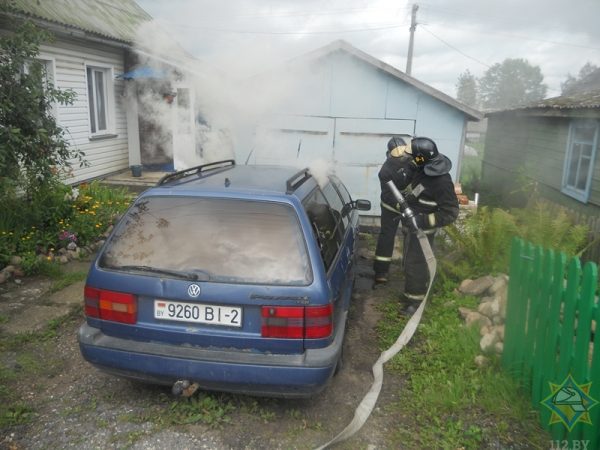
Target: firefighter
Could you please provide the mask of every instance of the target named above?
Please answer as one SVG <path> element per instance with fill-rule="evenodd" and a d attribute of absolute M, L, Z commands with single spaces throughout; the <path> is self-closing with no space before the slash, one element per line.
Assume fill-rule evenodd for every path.
<path fill-rule="evenodd" d="M 438 152 L 437 146 L 432 139 L 424 137 L 414 137 L 405 152 L 410 155 L 417 169 L 414 174 L 407 189 L 406 200 L 416 217 L 417 226 L 425 232 L 432 247 L 437 229 L 455 222 L 459 212 L 458 200 L 455 193 L 454 184 L 449 173 L 452 166 L 451 161 L 444 155 Z M 426 261 L 415 233 L 410 231 L 408 227 L 403 227 L 404 236 L 403 259 L 405 286 L 402 302 L 407 313 L 413 313 L 424 298 L 429 284 L 429 275 Z"/>
<path fill-rule="evenodd" d="M 408 143 L 400 136 L 392 136 L 387 145 L 386 160 L 378 174 L 381 185 L 381 226 L 376 249 L 374 264 L 374 288 L 384 285 L 388 282 L 388 274 L 393 252 L 395 238 L 400 221 L 400 213 L 397 201 L 386 182 L 392 180 L 399 190 L 405 189 L 409 183 L 416 167 L 411 156 L 407 154 Z"/>

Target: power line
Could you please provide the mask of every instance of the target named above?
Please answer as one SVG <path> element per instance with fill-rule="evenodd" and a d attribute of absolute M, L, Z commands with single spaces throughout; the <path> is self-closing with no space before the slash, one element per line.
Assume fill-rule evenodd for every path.
<path fill-rule="evenodd" d="M 349 8 L 328 10 L 310 11 L 291 11 L 272 14 L 245 14 L 228 16 L 228 18 L 265 18 L 288 17 L 297 17 L 314 16 L 325 15 L 348 14 L 353 14 L 371 11 L 396 11 L 396 14 L 402 10 L 410 9 L 409 7 L 389 8 L 378 8 L 369 7 L 365 8 Z"/>
<path fill-rule="evenodd" d="M 196 30 L 205 30 L 219 32 L 238 34 L 276 35 L 307 35 L 330 34 L 350 33 L 376 31 L 394 29 L 403 27 L 403 25 L 388 25 L 370 28 L 345 29 L 341 30 L 301 31 L 293 31 L 287 32 L 248 30 L 243 30 L 220 28 L 205 26 L 196 26 L 188 25 L 166 21 L 161 19 L 161 21 L 171 26 Z"/>
<path fill-rule="evenodd" d="M 528 36 L 511 34 L 509 33 L 490 31 L 492 30 L 479 31 L 469 28 L 460 28 L 455 25 L 456 21 L 452 21 L 452 28 L 455 30 L 479 34 L 489 35 L 491 34 L 503 37 L 506 37 L 519 40 L 525 40 L 546 43 L 557 45 L 581 48 L 595 50 L 600 50 L 600 47 L 595 47 L 586 45 L 550 40 Z M 456 12 L 442 8 L 432 7 L 425 3 L 424 9 L 443 14 L 450 14 L 451 16 L 460 17 L 466 19 L 471 19 L 475 18 L 481 20 L 484 24 L 486 19 L 475 14 Z M 514 23 L 514 17 L 506 19 Z"/>
<path fill-rule="evenodd" d="M 491 67 L 490 65 L 475 58 L 465 53 L 461 50 L 447 42 L 435 34 L 427 28 L 421 24 L 421 28 L 428 32 L 430 34 L 435 38 L 449 47 L 467 58 L 468 58 L 488 68 L 492 68 Z"/>

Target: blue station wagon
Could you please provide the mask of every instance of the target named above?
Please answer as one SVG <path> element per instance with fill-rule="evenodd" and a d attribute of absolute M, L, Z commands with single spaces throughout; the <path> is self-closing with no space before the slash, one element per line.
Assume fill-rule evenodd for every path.
<path fill-rule="evenodd" d="M 169 174 L 139 197 L 115 227 L 93 264 L 87 278 L 84 296 L 86 321 L 79 330 L 79 345 L 83 357 L 98 368 L 117 375 L 159 384 L 194 383 L 205 389 L 274 396 L 297 397 L 314 395 L 325 387 L 341 362 L 342 346 L 354 275 L 354 258 L 358 235 L 358 211 L 371 209 L 367 200 L 353 200 L 339 179 L 331 175 L 321 187 L 308 170 L 268 166 L 239 166 L 231 159 Z"/>

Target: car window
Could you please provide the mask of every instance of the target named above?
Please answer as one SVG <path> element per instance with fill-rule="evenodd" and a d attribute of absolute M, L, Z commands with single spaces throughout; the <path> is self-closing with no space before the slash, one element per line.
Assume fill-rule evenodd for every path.
<path fill-rule="evenodd" d="M 332 209 L 319 188 L 317 188 L 311 193 L 303 203 L 308 217 L 311 223 L 313 232 L 320 248 L 322 258 L 326 269 L 329 268 L 335 257 L 339 243 L 336 230 L 336 219 Z"/>
<path fill-rule="evenodd" d="M 342 200 L 338 193 L 335 189 L 332 183 L 328 183 L 323 189 L 323 193 L 326 199 L 332 208 L 336 221 L 337 232 L 341 238 L 343 236 L 349 220 L 347 215 L 342 216 L 343 207 L 344 205 Z"/>
<path fill-rule="evenodd" d="M 284 285 L 308 285 L 312 280 L 309 261 L 298 218 L 292 207 L 283 204 L 235 199 L 182 197 L 150 197 L 140 200 L 131 208 L 107 246 L 100 260 L 101 267 L 118 269 L 123 266 L 146 266 L 168 270 L 191 272 L 197 271 L 212 281 L 222 282 L 258 283 Z"/>
<path fill-rule="evenodd" d="M 343 200 L 344 204 L 348 204 L 352 201 L 351 196 L 344 184 L 337 177 L 333 176 L 332 175 L 331 179 L 336 188 L 340 194 Z"/>

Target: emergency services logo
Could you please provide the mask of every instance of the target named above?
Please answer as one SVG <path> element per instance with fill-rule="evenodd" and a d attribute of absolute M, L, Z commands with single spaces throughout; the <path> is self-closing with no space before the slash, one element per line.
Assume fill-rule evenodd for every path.
<path fill-rule="evenodd" d="M 187 291 L 189 296 L 194 298 L 199 296 L 201 291 L 200 286 L 199 286 L 196 284 L 191 284 L 188 288 L 188 290 Z"/>
<path fill-rule="evenodd" d="M 549 424 L 563 423 L 570 432 L 576 424 L 580 422 L 592 425 L 589 412 L 598 402 L 590 396 L 590 391 L 592 382 L 585 384 L 578 385 L 570 374 L 569 374 L 562 384 L 558 385 L 550 382 L 550 386 L 551 394 L 545 399 L 541 403 L 549 409 L 552 413 Z"/>

